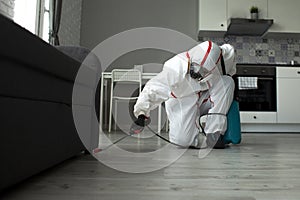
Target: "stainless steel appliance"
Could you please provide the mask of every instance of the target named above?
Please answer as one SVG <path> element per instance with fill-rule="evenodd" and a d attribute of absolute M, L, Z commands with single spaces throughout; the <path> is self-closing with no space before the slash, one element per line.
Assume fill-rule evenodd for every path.
<path fill-rule="evenodd" d="M 240 111 L 253 111 L 272 112 L 276 112 L 277 108 L 276 103 L 276 66 L 265 65 L 243 64 L 237 64 L 237 72 L 235 80 L 236 87 L 235 92 L 236 97 L 239 102 Z M 252 85 L 253 86 L 245 89 L 241 87 L 241 80 L 246 78 L 244 77 L 252 77 L 251 81 L 256 81 L 256 83 Z"/>

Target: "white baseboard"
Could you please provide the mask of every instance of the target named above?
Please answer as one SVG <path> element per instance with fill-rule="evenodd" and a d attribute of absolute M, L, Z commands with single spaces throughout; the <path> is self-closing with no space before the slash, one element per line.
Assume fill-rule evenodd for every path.
<path fill-rule="evenodd" d="M 294 133 L 299 132 L 300 134 L 300 124 L 277 124 L 271 123 L 269 124 L 241 124 L 241 128 L 242 132 L 272 132 L 277 133 L 281 132 L 286 133 Z"/>

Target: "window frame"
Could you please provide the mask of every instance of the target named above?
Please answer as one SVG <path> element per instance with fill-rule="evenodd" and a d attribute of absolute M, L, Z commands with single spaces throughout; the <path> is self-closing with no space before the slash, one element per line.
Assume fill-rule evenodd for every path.
<path fill-rule="evenodd" d="M 37 8 L 36 13 L 37 11 L 36 18 L 36 29 L 35 31 L 38 36 L 43 39 L 49 43 L 50 42 L 50 38 L 49 34 L 50 32 L 50 27 L 48 27 L 48 37 L 46 38 L 44 38 L 44 25 L 45 15 L 47 12 L 50 17 L 50 8 L 49 4 L 48 6 L 48 9 L 46 9 L 46 0 L 37 0 Z M 50 18 L 49 19 L 49 26 L 50 24 Z"/>
<path fill-rule="evenodd" d="M 45 5 L 44 7 L 45 0 L 37 0 L 36 13 L 36 20 L 35 31 L 36 35 L 39 35 L 37 36 L 42 37 L 43 35 L 43 29 L 44 19 Z"/>
<path fill-rule="evenodd" d="M 13 20 L 20 25 L 45 41 L 45 42 L 50 43 L 50 38 L 51 24 L 51 16 L 53 12 L 51 11 L 52 7 L 51 6 L 52 0 L 28 0 L 24 2 L 21 3 L 23 0 L 16 0 L 15 5 L 17 1 L 20 1 L 20 5 L 17 10 L 19 14 L 18 19 L 17 21 L 15 18 Z M 35 12 L 35 16 L 31 18 L 30 19 L 30 25 L 29 27 L 26 23 L 27 18 L 25 16 L 24 20 L 23 20 L 19 18 L 23 18 L 24 12 L 23 14 L 19 7 L 24 6 L 25 5 L 29 7 L 29 8 L 32 7 L 30 11 L 28 12 Z M 16 12 L 15 8 L 14 7 L 14 12 Z M 24 5 L 22 3 L 26 3 Z"/>

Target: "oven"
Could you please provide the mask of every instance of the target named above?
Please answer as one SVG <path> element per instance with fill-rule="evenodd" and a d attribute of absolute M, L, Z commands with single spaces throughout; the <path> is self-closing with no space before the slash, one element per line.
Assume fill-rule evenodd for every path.
<path fill-rule="evenodd" d="M 276 112 L 277 108 L 276 95 L 276 66 L 263 65 L 239 64 L 237 66 L 237 71 L 235 79 L 235 96 L 239 103 L 239 107 L 240 111 L 271 112 Z"/>

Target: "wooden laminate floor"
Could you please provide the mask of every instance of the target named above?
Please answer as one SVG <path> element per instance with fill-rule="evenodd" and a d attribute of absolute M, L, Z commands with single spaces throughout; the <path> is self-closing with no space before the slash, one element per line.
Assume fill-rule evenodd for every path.
<path fill-rule="evenodd" d="M 267 199 L 278 200 L 300 200 L 300 134 L 243 134 L 242 144 L 222 150 L 214 150 L 206 157 L 202 159 L 198 158 L 198 150 L 187 150 L 182 157 L 170 166 L 155 172 L 139 174 L 132 174 L 120 172 L 105 166 L 89 155 L 83 155 L 73 158 L 14 187 L 2 194 L 0 199 L 7 200 L 63 200 L 67 199 L 74 200 L 140 200 L 153 200 L 158 199 L 169 200 L 209 200 L 252 200 L 256 199 L 263 200 Z M 141 144 L 147 149 L 147 144 Z M 155 146 L 153 142 L 151 149 Z"/>

